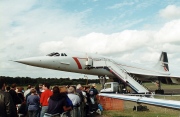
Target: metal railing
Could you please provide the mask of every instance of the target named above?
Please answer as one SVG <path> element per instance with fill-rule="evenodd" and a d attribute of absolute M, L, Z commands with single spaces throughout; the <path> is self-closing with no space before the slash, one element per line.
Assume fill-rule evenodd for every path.
<path fill-rule="evenodd" d="M 113 72 L 119 76 L 120 76 L 120 78 L 126 82 L 128 79 L 128 77 L 130 77 L 136 81 L 134 82 L 136 82 L 143 87 L 148 90 L 148 88 L 142 84 L 141 84 L 138 82 L 136 77 L 134 76 L 136 75 L 132 75 L 125 69 L 120 65 L 118 65 L 118 63 L 111 59 L 103 58 L 97 58 L 92 60 L 101 61 L 105 61 L 106 67 L 111 68 L 109 69 L 113 70 Z M 109 66 L 107 62 L 113 63 L 113 65 L 114 65 L 122 71 L 125 75 L 125 77 L 124 77 L 118 73 L 110 66 Z M 134 90 L 135 88 L 137 92 L 138 91 L 134 86 L 129 83 L 128 83 Z"/>

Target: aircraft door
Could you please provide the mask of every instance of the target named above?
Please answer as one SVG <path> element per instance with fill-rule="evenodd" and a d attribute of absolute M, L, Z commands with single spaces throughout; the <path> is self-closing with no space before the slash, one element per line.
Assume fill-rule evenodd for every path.
<path fill-rule="evenodd" d="M 92 58 L 88 57 L 87 56 L 86 65 L 86 66 L 91 67 L 93 66 L 93 62 Z"/>

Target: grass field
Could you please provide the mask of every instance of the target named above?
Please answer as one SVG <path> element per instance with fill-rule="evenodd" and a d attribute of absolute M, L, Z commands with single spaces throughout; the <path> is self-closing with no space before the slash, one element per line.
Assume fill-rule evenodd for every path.
<path fill-rule="evenodd" d="M 162 84 L 161 82 L 161 88 L 164 89 L 180 89 L 180 85 L 176 85 L 166 84 Z M 151 83 L 144 83 L 142 84 L 152 90 L 156 90 L 158 88 L 155 84 Z"/>
<path fill-rule="evenodd" d="M 150 110 L 148 111 L 133 111 L 133 107 L 137 105 L 135 102 L 124 101 L 124 110 L 122 111 L 109 110 L 107 111 L 108 110 L 103 111 L 103 113 L 102 117 L 180 117 L 180 110 L 175 110 L 161 107 L 153 106 L 154 105 L 141 104 L 144 106 L 148 106 L 146 107 Z M 180 96 L 168 96 L 158 95 L 154 97 L 160 99 L 176 100 L 180 101 Z M 162 89 L 179 89 L 180 91 L 180 85 L 170 85 L 162 84 Z M 151 90 L 155 90 L 158 88 L 152 83 L 147 83 L 143 84 L 147 87 L 149 87 L 147 88 Z M 97 87 L 99 90 L 100 86 L 100 85 L 98 85 Z"/>

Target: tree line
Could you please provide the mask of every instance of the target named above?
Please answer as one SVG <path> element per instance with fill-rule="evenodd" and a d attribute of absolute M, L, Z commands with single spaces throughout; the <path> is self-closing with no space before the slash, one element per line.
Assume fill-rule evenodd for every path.
<path fill-rule="evenodd" d="M 63 78 L 40 78 L 42 77 L 37 78 L 23 77 L 18 77 L 20 76 L 16 77 L 2 76 L 0 76 L 0 79 L 4 79 L 7 85 L 10 85 L 14 83 L 18 84 L 19 86 L 32 85 L 47 83 L 50 83 L 52 85 L 75 85 L 80 84 L 84 85 L 94 83 L 99 83 L 99 79 L 87 79 L 89 80 L 82 78 L 77 79 Z"/>

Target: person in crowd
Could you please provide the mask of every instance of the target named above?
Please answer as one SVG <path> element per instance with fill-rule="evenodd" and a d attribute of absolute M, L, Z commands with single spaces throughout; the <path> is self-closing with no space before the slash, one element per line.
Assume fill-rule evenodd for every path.
<path fill-rule="evenodd" d="M 98 93 L 98 91 L 97 91 L 95 83 L 93 83 L 90 90 L 89 91 L 90 95 L 92 93 L 94 93 L 92 94 L 96 96 Z M 92 90 L 93 92 L 91 92 Z"/>
<path fill-rule="evenodd" d="M 67 110 L 67 106 L 66 97 L 65 97 L 61 94 L 58 86 L 54 86 L 56 87 L 53 87 L 53 93 L 50 97 L 48 101 L 48 106 L 47 115 L 55 115 L 58 114 L 56 115 L 61 114 L 65 111 L 63 110 L 67 111 L 66 108 Z"/>
<path fill-rule="evenodd" d="M 68 94 L 67 89 L 64 85 L 63 87 L 58 88 L 60 89 L 60 91 L 61 95 L 66 98 L 67 106 L 67 107 L 71 107 L 72 108 L 68 110 L 71 110 L 73 107 L 73 103 L 72 102 L 67 95 Z"/>
<path fill-rule="evenodd" d="M 85 104 L 86 102 L 85 107 L 85 117 L 91 116 L 89 115 L 90 109 L 90 107 L 89 106 L 91 102 L 89 93 L 90 87 L 91 86 L 85 86 L 84 89 L 84 93 L 83 94 L 85 98 Z"/>
<path fill-rule="evenodd" d="M 68 106 L 66 106 L 64 111 L 67 111 L 66 115 L 67 117 L 71 117 L 70 111 L 73 109 L 73 103 L 72 102 L 67 95 L 68 91 L 67 93 L 67 87 L 65 86 L 61 86 L 63 87 L 59 87 L 61 95 L 64 97 L 65 97 L 67 105 Z"/>
<path fill-rule="evenodd" d="M 24 89 L 21 87 L 17 87 L 16 90 L 17 95 L 19 100 L 20 100 L 18 104 L 16 106 L 18 114 L 19 115 L 25 115 L 26 112 L 23 112 L 22 109 L 22 104 L 26 103 L 24 102 L 25 100 L 22 90 Z"/>
<path fill-rule="evenodd" d="M 91 89 L 89 91 L 90 100 L 91 102 L 89 106 L 90 107 L 90 111 L 93 112 L 97 110 L 98 108 L 98 104 L 97 99 L 96 95 L 97 97 L 98 92 L 96 88 L 96 85 L 94 84 L 92 84 Z"/>
<path fill-rule="evenodd" d="M 10 86 L 6 86 L 6 90 L 4 91 L 9 92 L 10 90 Z"/>
<path fill-rule="evenodd" d="M 83 87 L 82 88 L 81 84 L 78 84 L 76 87 L 76 94 L 80 97 L 81 103 L 83 102 L 83 98 L 84 98 L 82 93 Z"/>
<path fill-rule="evenodd" d="M 22 98 L 23 97 L 24 99 L 23 99 L 21 104 L 18 104 L 17 108 L 18 107 L 18 115 L 21 116 L 25 117 L 27 114 L 28 113 L 27 97 L 32 94 L 30 92 L 26 95 L 26 97 L 24 97 L 24 95 L 22 96 L 21 93 L 24 94 L 23 92 L 24 92 L 24 88 L 22 88 L 22 89 L 20 88 L 20 89 L 18 88 L 19 91 L 18 92 L 21 92 L 21 93 L 17 93 L 18 95 L 21 95 L 20 97 Z M 30 87 L 30 86 L 29 86 Z M 19 96 L 18 97 L 19 97 Z"/>
<path fill-rule="evenodd" d="M 20 98 L 18 96 L 15 90 L 16 90 L 16 84 L 15 83 L 11 85 L 11 88 L 9 92 L 13 100 L 13 101 L 15 108 L 17 104 L 21 104 L 22 102 Z"/>
<path fill-rule="evenodd" d="M 4 79 L 0 79 L 0 117 L 17 117 L 17 112 L 11 96 L 8 92 L 5 92 L 5 83 Z"/>
<path fill-rule="evenodd" d="M 22 102 L 26 101 L 24 100 L 23 89 L 22 87 L 18 87 L 17 90 L 17 94 L 21 101 Z"/>
<path fill-rule="evenodd" d="M 40 104 L 40 98 L 36 91 L 36 89 L 32 88 L 30 92 L 31 94 L 31 95 L 27 97 L 27 99 L 28 113 L 29 117 L 38 117 L 39 110 Z"/>
<path fill-rule="evenodd" d="M 36 85 L 35 87 L 36 91 L 40 98 L 42 92 L 40 90 L 39 85 Z"/>
<path fill-rule="evenodd" d="M 66 84 L 66 88 L 69 88 L 71 86 L 67 85 Z"/>
<path fill-rule="evenodd" d="M 81 117 L 81 114 L 78 108 L 79 108 L 80 104 L 80 97 L 79 96 L 75 94 L 75 88 L 72 86 L 71 85 L 68 89 L 68 96 L 71 101 L 72 101 L 73 105 L 73 109 L 72 113 L 74 117 Z"/>
<path fill-rule="evenodd" d="M 76 93 L 76 86 L 75 85 L 72 85 L 68 87 L 73 87 L 75 91 L 74 93 Z"/>
<path fill-rule="evenodd" d="M 41 93 L 44 92 L 43 88 L 43 84 L 39 84 L 39 90 Z"/>
<path fill-rule="evenodd" d="M 27 101 L 28 96 L 32 95 L 31 94 L 31 92 L 29 92 L 28 95 L 27 93 L 25 98 Z M 27 89 L 31 91 L 31 89 L 35 88 L 33 87 L 32 85 L 30 89 Z"/>
<path fill-rule="evenodd" d="M 75 90 L 73 86 L 70 86 L 68 89 L 68 96 L 71 101 L 72 101 L 73 105 L 74 106 L 78 106 L 80 103 L 80 97 L 79 96 L 75 94 Z"/>
<path fill-rule="evenodd" d="M 31 85 L 29 85 L 28 84 L 27 89 L 24 93 L 24 96 L 27 100 L 26 96 L 27 98 L 27 94 L 29 94 L 31 89 Z"/>
<path fill-rule="evenodd" d="M 52 95 L 52 91 L 48 88 L 50 88 L 50 84 L 49 83 L 45 83 L 44 85 L 43 83 L 43 88 L 44 92 L 41 94 L 40 101 L 41 107 L 42 105 L 40 117 L 43 117 L 44 115 L 44 113 L 46 113 L 48 109 L 48 100 L 51 95 Z"/>
<path fill-rule="evenodd" d="M 83 92 L 84 94 L 83 90 L 83 86 L 80 84 L 79 83 L 76 87 L 76 93 L 80 98 L 80 106 L 79 111 L 81 112 L 81 116 L 83 117 L 84 115 L 84 105 L 85 107 Z"/>

